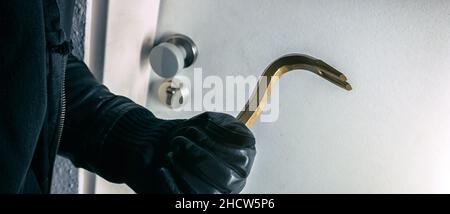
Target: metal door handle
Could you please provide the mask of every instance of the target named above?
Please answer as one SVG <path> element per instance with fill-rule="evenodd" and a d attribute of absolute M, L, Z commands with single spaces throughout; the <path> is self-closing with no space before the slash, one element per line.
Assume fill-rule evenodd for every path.
<path fill-rule="evenodd" d="M 247 102 L 244 108 L 237 117 L 237 119 L 243 122 L 249 129 L 257 119 L 264 108 L 271 93 L 271 90 L 273 86 L 282 75 L 290 71 L 299 69 L 311 71 L 312 72 L 348 91 L 352 90 L 351 86 L 347 81 L 347 77 L 343 74 L 334 68 L 322 61 L 306 55 L 300 54 L 289 54 L 278 59 L 271 63 L 265 70 L 258 82 L 253 94 Z"/>
<path fill-rule="evenodd" d="M 164 78 L 171 78 L 175 76 L 181 69 L 186 68 L 190 66 L 195 62 L 198 55 L 198 49 L 196 45 L 193 40 L 186 36 L 181 34 L 175 34 L 164 37 L 160 42 L 161 43 L 152 48 L 150 53 L 149 60 L 154 72 L 160 76 Z"/>

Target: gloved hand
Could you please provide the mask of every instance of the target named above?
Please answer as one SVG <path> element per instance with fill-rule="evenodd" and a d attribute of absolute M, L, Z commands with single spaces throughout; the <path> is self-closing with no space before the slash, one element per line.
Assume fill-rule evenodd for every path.
<path fill-rule="evenodd" d="M 151 172 L 144 173 L 140 176 L 127 182 L 130 187 L 138 193 L 231 193 L 239 193 L 244 187 L 249 174 L 256 154 L 255 145 L 255 138 L 249 129 L 243 124 L 230 115 L 218 113 L 207 112 L 188 120 L 182 121 L 173 128 L 167 135 L 166 144 L 154 152 L 152 167 L 147 167 Z"/>
<path fill-rule="evenodd" d="M 67 115 L 59 153 L 70 159 L 78 167 L 82 167 L 99 175 L 109 181 L 117 183 L 125 183 L 139 193 L 238 193 L 244 186 L 255 156 L 255 140 L 251 132 L 240 122 L 228 115 L 217 113 L 205 113 L 188 120 L 162 120 L 157 118 L 147 109 L 137 104 L 125 97 L 115 95 L 108 91 L 106 87 L 97 82 L 85 64 L 81 61 L 70 55 L 68 62 L 66 75 Z"/>

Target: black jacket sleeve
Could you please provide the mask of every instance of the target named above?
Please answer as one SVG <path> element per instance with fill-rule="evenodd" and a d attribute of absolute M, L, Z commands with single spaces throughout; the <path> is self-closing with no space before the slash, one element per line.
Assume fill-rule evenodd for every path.
<path fill-rule="evenodd" d="M 68 62 L 66 78 L 67 104 L 67 116 L 60 153 L 70 159 L 76 166 L 85 168 L 112 182 L 119 183 L 125 183 L 138 193 L 238 193 L 243 189 L 252 166 L 256 154 L 255 139 L 250 130 L 241 122 L 232 116 L 220 113 L 206 112 L 187 120 L 162 120 L 155 117 L 151 112 L 128 99 L 111 93 L 91 75 L 84 63 L 70 55 Z"/>
<path fill-rule="evenodd" d="M 140 166 L 146 166 L 157 158 L 154 152 L 164 145 L 166 132 L 181 121 L 177 120 L 166 121 L 158 119 L 148 110 L 125 97 L 112 94 L 104 85 L 100 84 L 90 72 L 86 65 L 71 54 L 68 58 L 66 73 L 66 87 L 67 107 L 66 118 L 59 154 L 69 158 L 75 165 L 92 171 L 113 182 L 124 183 L 126 179 L 141 171 Z M 120 155 L 109 150 L 121 151 Z"/>

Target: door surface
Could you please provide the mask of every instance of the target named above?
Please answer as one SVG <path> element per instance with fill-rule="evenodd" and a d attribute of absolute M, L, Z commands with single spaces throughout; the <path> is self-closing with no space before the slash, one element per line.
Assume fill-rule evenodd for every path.
<path fill-rule="evenodd" d="M 179 74 L 190 79 L 194 78 L 194 68 L 202 69 L 203 78 L 214 76 L 224 79 L 228 76 L 245 75 L 259 76 L 267 65 L 280 56 L 290 53 L 304 53 L 321 59 L 345 73 L 353 87 L 353 91 L 347 92 L 308 72 L 292 72 L 282 78 L 279 85 L 279 118 L 273 123 L 256 123 L 252 129 L 257 139 L 257 158 L 244 193 L 450 193 L 450 1 L 442 0 L 279 0 L 163 0 L 160 5 L 156 39 L 167 33 L 182 33 L 192 38 L 199 47 L 199 57 L 194 65 Z M 196 115 L 200 111 L 173 111 L 163 106 L 156 96 L 158 77 L 152 73 L 145 106 L 161 118 L 186 118 Z M 240 108 L 226 113 L 237 115 Z"/>
<path fill-rule="evenodd" d="M 293 52 L 309 54 L 325 61 L 345 73 L 354 89 L 349 93 L 307 72 L 289 73 L 281 79 L 279 87 L 280 112 L 278 121 L 271 123 L 256 123 L 252 130 L 256 136 L 258 153 L 254 168 L 244 192 L 249 193 L 391 193 L 450 192 L 450 1 L 440 0 L 375 0 L 227 0 L 222 1 L 200 0 L 166 0 L 161 2 L 158 30 L 158 35 L 173 32 L 187 34 L 199 45 L 199 58 L 194 67 L 180 74 L 192 78 L 193 68 L 202 68 L 204 78 L 211 74 L 222 78 L 235 75 L 260 75 L 267 65 L 279 56 Z M 195 113 L 183 112 L 168 114 L 166 109 L 159 109 L 155 107 L 154 111 L 161 116 L 174 117 L 188 117 Z M 153 103 L 151 98 L 147 100 L 150 110 Z"/>

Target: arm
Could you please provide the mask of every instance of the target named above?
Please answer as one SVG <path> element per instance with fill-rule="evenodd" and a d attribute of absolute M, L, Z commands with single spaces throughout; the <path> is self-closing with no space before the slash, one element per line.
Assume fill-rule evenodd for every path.
<path fill-rule="evenodd" d="M 205 113 L 188 120 L 162 120 L 157 118 L 149 111 L 126 98 L 112 94 L 92 76 L 85 64 L 70 55 L 66 73 L 67 108 L 67 116 L 60 153 L 73 161 L 76 166 L 85 168 L 98 174 L 111 182 L 127 184 L 137 192 L 156 193 L 238 193 L 243 189 L 256 155 L 254 135 L 240 122 L 233 117 L 225 114 L 215 113 Z"/>
<path fill-rule="evenodd" d="M 126 143 L 126 150 L 138 149 L 140 143 L 146 143 L 146 161 L 151 160 L 155 149 L 160 144 L 165 132 L 179 122 L 175 121 L 165 121 L 155 118 L 151 112 L 139 105 L 124 97 L 112 94 L 106 87 L 97 81 L 83 62 L 71 55 L 68 59 L 66 74 L 67 112 L 62 141 L 60 146 L 59 153 L 68 158 L 78 167 L 85 168 L 98 174 L 113 182 L 122 183 L 126 181 L 124 177 L 133 174 L 132 169 L 122 166 L 131 164 L 125 162 L 132 161 L 131 157 L 122 156 L 118 157 L 110 157 L 112 152 L 107 152 Z M 139 160 L 135 160 L 140 164 L 132 163 L 137 167 L 144 164 Z M 133 148 L 128 145 L 137 147 Z"/>

